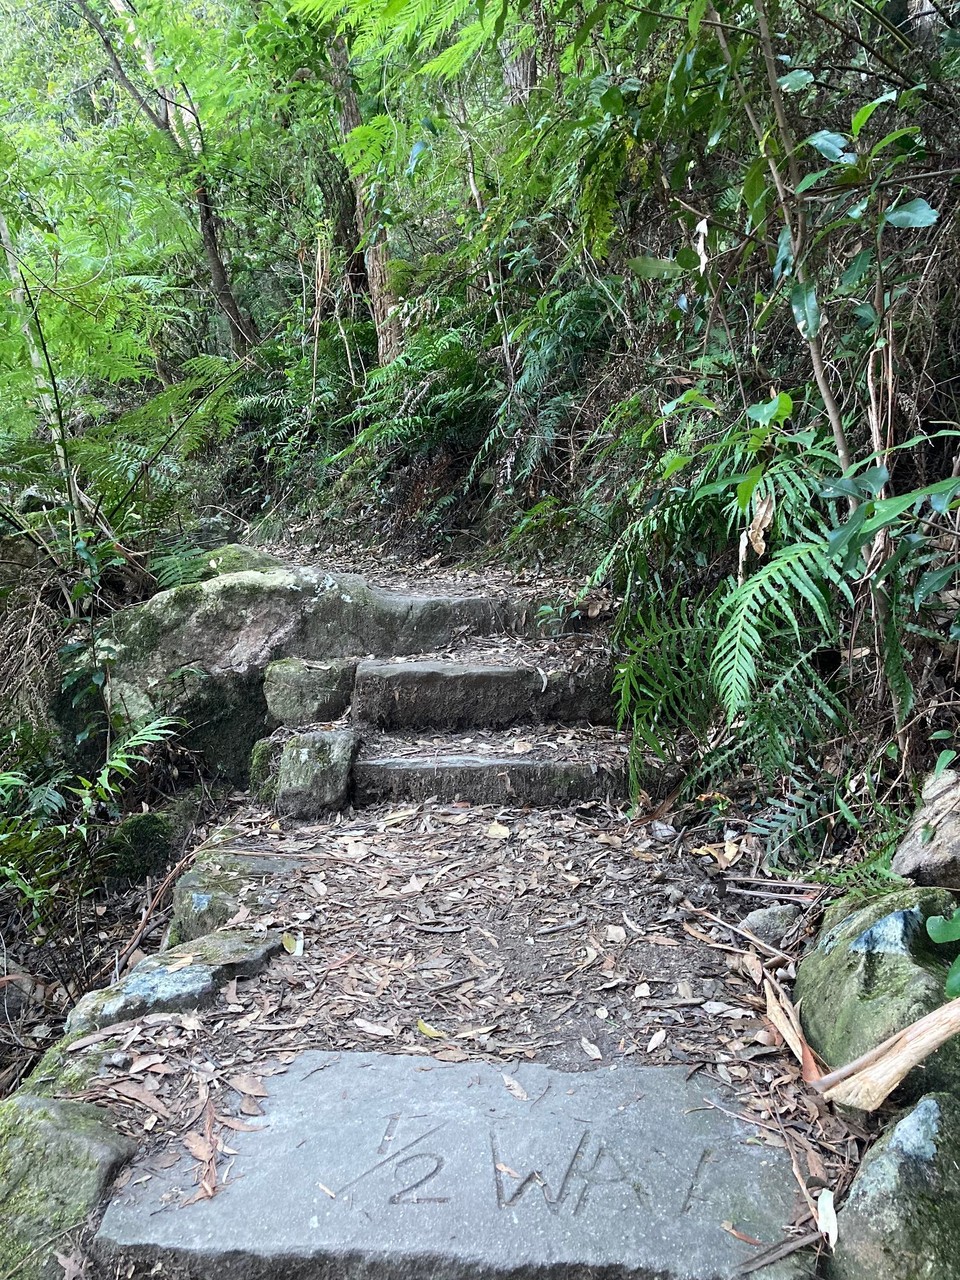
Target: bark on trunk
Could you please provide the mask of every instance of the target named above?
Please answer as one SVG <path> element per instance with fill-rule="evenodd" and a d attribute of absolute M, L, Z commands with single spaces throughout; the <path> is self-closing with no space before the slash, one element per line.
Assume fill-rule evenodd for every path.
<path fill-rule="evenodd" d="M 372 318 L 376 329 L 379 363 L 384 364 L 394 359 L 401 350 L 401 331 L 395 312 L 397 301 L 390 289 L 388 272 L 389 252 L 385 232 L 377 223 L 365 180 L 359 176 L 352 178 L 355 195 L 355 219 L 357 234 L 363 249 Z M 340 99 L 340 126 L 344 138 L 363 123 L 349 68 L 349 53 L 345 40 L 339 36 L 330 46 L 330 57 L 336 80 L 336 90 Z"/>
<path fill-rule="evenodd" d="M 220 248 L 216 222 L 216 213 L 207 189 L 203 184 L 196 189 L 195 196 L 198 207 L 201 236 L 215 300 L 228 322 L 231 339 L 231 346 L 236 356 L 241 357 L 259 340 L 256 329 L 251 319 L 243 315 L 235 298 Z"/>

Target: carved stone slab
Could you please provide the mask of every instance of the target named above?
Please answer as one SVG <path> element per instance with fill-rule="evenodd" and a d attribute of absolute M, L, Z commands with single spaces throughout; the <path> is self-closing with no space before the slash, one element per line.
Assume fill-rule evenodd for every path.
<path fill-rule="evenodd" d="M 686 1081 L 684 1069 L 623 1067 L 570 1074 L 535 1065 L 443 1064 L 431 1059 L 381 1054 L 304 1052 L 285 1075 L 270 1077 L 262 1131 L 226 1135 L 237 1154 L 226 1185 L 214 1198 L 179 1207 L 196 1192 L 187 1159 L 169 1169 L 136 1165 L 126 1188 L 110 1204 L 97 1237 L 97 1253 L 106 1259 L 174 1264 L 177 1275 L 243 1280 L 473 1280 L 487 1277 L 644 1278 L 651 1280 L 718 1280 L 731 1275 L 758 1250 L 736 1239 L 729 1228 L 774 1245 L 793 1214 L 795 1187 L 786 1154 L 748 1141 L 756 1131 L 704 1102 L 714 1089 L 707 1081 Z M 805 1275 L 807 1264 L 795 1257 L 762 1271 L 766 1280 Z"/>

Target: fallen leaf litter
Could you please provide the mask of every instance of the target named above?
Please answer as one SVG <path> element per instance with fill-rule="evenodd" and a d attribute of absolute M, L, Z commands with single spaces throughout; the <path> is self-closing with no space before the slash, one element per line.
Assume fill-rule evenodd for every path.
<path fill-rule="evenodd" d="M 255 1129 L 271 1082 L 304 1049 L 387 1051 L 455 1062 L 486 1060 L 499 1064 L 506 1089 L 518 1096 L 511 1065 L 530 1059 L 568 1070 L 600 1069 L 628 1060 L 648 1065 L 681 1064 L 724 1082 L 737 1100 L 728 1108 L 752 1126 L 746 1141 L 789 1150 L 799 1190 L 794 1241 L 807 1241 L 818 1220 L 816 1197 L 826 1188 L 839 1200 L 857 1166 L 865 1133 L 841 1120 L 810 1090 L 777 1027 L 785 1016 L 770 998 L 792 974 L 789 956 L 759 953 L 718 912 L 718 883 L 667 822 L 646 822 L 602 803 L 546 810 L 430 803 L 370 808 L 315 823 L 277 822 L 272 814 L 246 807 L 230 819 L 239 835 L 221 847 L 232 858 L 251 859 L 236 920 L 296 939 L 256 978 L 230 980 L 214 1007 L 198 1013 L 152 1015 L 84 1037 L 70 1052 L 103 1054 L 96 1073 L 79 1097 L 110 1107 L 120 1128 L 147 1142 L 157 1167 L 182 1167 L 176 1204 L 214 1195 L 231 1178 L 231 1132 Z M 276 872 L 264 876 L 265 857 L 275 860 Z"/>

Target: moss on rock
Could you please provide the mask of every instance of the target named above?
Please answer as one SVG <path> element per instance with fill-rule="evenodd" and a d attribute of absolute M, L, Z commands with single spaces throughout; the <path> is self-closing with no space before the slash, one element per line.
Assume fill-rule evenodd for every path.
<path fill-rule="evenodd" d="M 249 771 L 249 786 L 252 794 L 262 804 L 272 805 L 276 799 L 279 770 L 279 762 L 282 746 L 280 742 L 272 738 L 264 738 L 257 741 L 252 748 Z"/>
<path fill-rule="evenodd" d="M 800 963 L 795 991 L 803 1025 L 810 1043 L 832 1069 L 853 1060 L 943 1003 L 949 953 L 939 953 L 926 936 L 925 923 L 928 916 L 953 912 L 954 898 L 948 891 L 933 889 L 908 889 L 884 896 L 852 912 L 841 908 L 831 911 L 815 948 Z M 904 1098 L 934 1088 L 960 1086 L 960 1044 L 953 1040 L 932 1056 L 902 1086 Z"/>
<path fill-rule="evenodd" d="M 104 1112 L 93 1106 L 70 1102 L 59 1102 L 20 1092 L 0 1105 L 0 1202 L 3 1224 L 0 1234 L 0 1275 L 25 1280 L 50 1280 L 63 1274 L 53 1252 L 63 1245 L 62 1233 L 83 1225 L 102 1197 L 117 1170 L 133 1155 L 137 1144 L 116 1132 L 106 1121 Z"/>
<path fill-rule="evenodd" d="M 219 547 L 205 555 L 208 565 L 200 580 L 205 580 L 234 573 L 251 571 L 262 572 L 283 568 L 283 562 L 275 556 L 260 549 L 237 543 L 231 543 Z"/>
<path fill-rule="evenodd" d="M 163 813 L 150 812 L 131 815 L 122 820 L 104 845 L 102 852 L 111 874 L 139 881 L 162 871 L 172 855 L 175 835 L 174 820 Z"/>

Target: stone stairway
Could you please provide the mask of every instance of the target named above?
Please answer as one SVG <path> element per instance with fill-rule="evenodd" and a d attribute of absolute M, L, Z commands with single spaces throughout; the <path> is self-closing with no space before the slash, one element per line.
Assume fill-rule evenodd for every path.
<path fill-rule="evenodd" d="M 489 843 L 475 855 L 498 885 L 512 883 L 511 828 L 567 806 L 602 805 L 627 796 L 626 744 L 612 727 L 609 657 L 591 636 L 540 634 L 536 601 L 391 593 L 349 578 L 261 565 L 153 599 L 126 620 L 112 686 L 118 705 L 182 714 L 197 728 L 195 746 L 237 777 L 252 749 L 251 787 L 280 814 L 274 829 L 301 832 L 298 849 L 285 855 L 234 831 L 206 846 L 178 897 L 179 944 L 78 1004 L 69 1024 L 113 1070 L 125 1071 L 131 1044 L 148 1071 L 178 1052 L 198 1083 L 199 1100 L 178 1128 L 171 1108 L 195 1086 L 161 1084 L 160 1121 L 113 1194 L 91 1249 L 98 1280 L 531 1280 L 727 1280 L 765 1245 L 776 1245 L 793 1214 L 795 1187 L 786 1153 L 760 1144 L 721 1085 L 678 1066 L 644 1067 L 616 1050 L 603 1054 L 577 1030 L 578 1072 L 481 1050 L 469 1056 L 426 1021 L 430 1008 L 401 1010 L 416 1040 L 391 1052 L 328 1051 L 315 1039 L 265 1062 L 237 1038 L 230 1068 L 219 1066 L 215 1046 L 189 1048 L 202 1023 L 171 1012 L 217 1002 L 211 1016 L 225 1038 L 235 1023 L 256 1030 L 269 1016 L 243 1012 L 236 979 L 260 972 L 280 994 L 262 1005 L 286 1035 L 292 1025 L 278 1013 L 286 987 L 320 992 L 346 962 L 387 974 L 412 962 L 410 937 L 438 943 L 424 965 L 443 964 L 444 934 L 463 939 L 462 961 L 485 973 L 505 954 L 469 897 L 438 923 L 402 913 L 403 894 L 425 892 L 437 864 L 410 876 L 391 865 L 389 848 L 355 890 L 369 895 L 376 923 L 344 960 L 318 943 L 339 924 L 329 896 L 301 901 L 298 919 L 318 919 L 317 965 L 274 916 L 288 886 L 312 875 L 313 892 L 328 895 L 323 867 L 367 866 L 368 849 L 337 835 L 350 807 L 379 806 L 380 830 L 431 801 L 442 821 L 471 822 Z M 583 915 L 529 927 L 509 944 L 527 958 L 559 931 L 585 923 Z M 766 1280 L 794 1280 L 813 1271 L 795 1254 L 764 1269 Z M 595 846 L 591 867 L 615 857 L 631 862 L 619 835 Z M 526 959 L 511 999 L 523 1003 L 524 983 L 546 981 Z M 518 893 L 528 894 L 552 865 L 546 852 L 539 872 L 520 877 Z M 359 1018 L 375 1045 L 395 1031 Z M 626 939 L 627 930 L 598 924 L 590 936 Z M 618 913 L 616 878 L 601 910 Z"/>
<path fill-rule="evenodd" d="M 479 601 L 421 597 L 418 607 L 437 620 L 451 610 L 464 621 L 442 631 L 457 638 L 441 652 L 388 653 L 394 634 L 365 633 L 374 656 L 313 659 L 296 654 L 268 663 L 263 676 L 268 722 L 276 727 L 274 736 L 255 745 L 253 775 L 256 787 L 284 814 L 306 819 L 330 809 L 404 799 L 544 805 L 626 797 L 626 744 L 613 729 L 612 666 L 602 641 L 588 633 L 539 638 L 529 615 L 515 608 L 490 612 Z M 490 619 L 503 619 L 504 629 L 498 634 Z"/>

